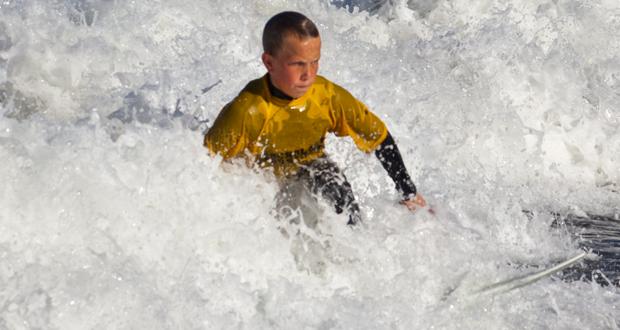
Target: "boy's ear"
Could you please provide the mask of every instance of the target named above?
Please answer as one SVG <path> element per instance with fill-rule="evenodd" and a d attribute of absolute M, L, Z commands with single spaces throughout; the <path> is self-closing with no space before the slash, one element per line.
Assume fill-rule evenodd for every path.
<path fill-rule="evenodd" d="M 268 72 L 271 72 L 273 68 L 273 57 L 269 54 L 265 52 L 264 52 L 261 57 L 262 61 Z"/>

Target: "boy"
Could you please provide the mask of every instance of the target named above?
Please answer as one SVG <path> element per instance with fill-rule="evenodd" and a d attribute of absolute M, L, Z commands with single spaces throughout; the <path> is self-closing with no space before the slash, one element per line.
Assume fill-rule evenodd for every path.
<path fill-rule="evenodd" d="M 407 172 L 398 149 L 383 122 L 343 88 L 318 75 L 321 41 L 318 30 L 313 22 L 302 14 L 295 12 L 283 12 L 274 16 L 266 23 L 263 33 L 263 49 L 262 60 L 268 72 L 264 77 L 249 82 L 236 98 L 224 107 L 205 137 L 204 144 L 212 154 L 221 154 L 224 160 L 239 156 L 247 156 L 259 166 L 273 170 L 284 192 L 290 184 L 301 183 L 315 194 L 319 193 L 334 205 L 337 213 L 347 211 L 349 218 L 348 224 L 353 225 L 361 221 L 360 211 L 347 179 L 334 162 L 323 152 L 326 133 L 331 132 L 339 136 L 350 136 L 360 150 L 368 153 L 373 151 L 395 183 L 396 187 L 403 197 L 402 203 L 412 211 L 425 206 L 426 202 L 416 189 Z"/>

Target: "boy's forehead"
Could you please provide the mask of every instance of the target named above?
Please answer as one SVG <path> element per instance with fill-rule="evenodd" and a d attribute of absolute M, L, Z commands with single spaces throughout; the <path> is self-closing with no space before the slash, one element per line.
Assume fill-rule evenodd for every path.
<path fill-rule="evenodd" d="M 320 37 L 301 37 L 293 33 L 288 33 L 283 37 L 280 50 L 287 50 L 292 51 L 298 48 L 307 48 L 316 46 L 316 41 L 318 41 L 319 50 L 321 45 L 321 41 Z"/>

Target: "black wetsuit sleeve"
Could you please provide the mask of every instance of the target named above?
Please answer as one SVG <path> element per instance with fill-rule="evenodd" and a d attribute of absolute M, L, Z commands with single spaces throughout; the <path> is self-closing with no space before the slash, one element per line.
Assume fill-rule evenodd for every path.
<path fill-rule="evenodd" d="M 410 199 L 416 195 L 416 188 L 406 169 L 401 155 L 397 146 L 390 133 L 388 132 L 387 136 L 381 145 L 375 150 L 375 154 L 384 168 L 395 183 L 397 189 L 402 195 L 404 199 Z"/>

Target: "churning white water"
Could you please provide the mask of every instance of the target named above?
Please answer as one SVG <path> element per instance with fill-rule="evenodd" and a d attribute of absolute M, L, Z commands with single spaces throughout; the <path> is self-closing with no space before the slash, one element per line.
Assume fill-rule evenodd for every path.
<path fill-rule="evenodd" d="M 547 329 L 620 329 L 620 289 L 584 279 L 569 282 L 552 277 L 503 294 L 475 297 L 469 294 L 486 285 L 526 274 L 579 253 L 578 242 L 568 231 L 551 226 L 556 213 L 618 215 L 620 209 L 620 3 L 616 0 L 478 0 L 310 1 L 174 0 L 164 1 L 68 0 L 3 0 L 0 4 L 0 296 L 0 329 L 190 329 L 271 328 L 294 329 Z M 413 215 L 400 206 L 394 187 L 374 156 L 360 153 L 348 139 L 328 138 L 328 151 L 345 171 L 362 206 L 366 225 L 351 230 L 345 220 L 319 201 L 319 222 L 313 229 L 298 221 L 277 221 L 272 210 L 278 187 L 269 176 L 238 165 L 223 167 L 202 148 L 202 134 L 220 110 L 249 81 L 265 73 L 260 60 L 262 27 L 268 18 L 282 10 L 300 10 L 318 23 L 323 41 L 320 73 L 350 90 L 386 122 L 419 189 L 438 212 L 435 217 L 423 211 Z M 367 11 L 341 6 L 346 3 L 358 5 Z"/>

